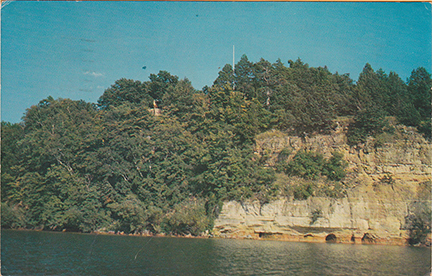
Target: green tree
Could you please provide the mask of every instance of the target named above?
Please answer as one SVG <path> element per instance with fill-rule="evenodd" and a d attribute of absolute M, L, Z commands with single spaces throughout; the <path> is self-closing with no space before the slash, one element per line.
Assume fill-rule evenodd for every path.
<path fill-rule="evenodd" d="M 9 202 L 7 201 L 18 202 L 18 197 L 18 188 L 15 184 L 15 181 L 18 175 L 20 166 L 19 166 L 23 158 L 22 154 L 21 145 L 19 142 L 24 136 L 24 128 L 22 124 L 13 124 L 6 122 L 1 121 L 1 188 L 2 202 Z"/>
<path fill-rule="evenodd" d="M 354 145 L 366 142 L 367 137 L 371 136 L 373 137 L 383 132 L 384 128 L 387 124 L 385 117 L 386 114 L 384 110 L 375 105 L 371 105 L 358 111 L 354 118 L 354 122 L 349 125 L 347 135 L 348 145 Z"/>
<path fill-rule="evenodd" d="M 423 133 L 426 137 L 431 138 L 431 103 L 432 83 L 431 74 L 428 73 L 425 68 L 420 67 L 412 71 L 411 75 L 408 80 L 408 93 L 411 100 L 414 106 L 419 113 L 421 118 L 418 127 L 419 131 Z"/>
<path fill-rule="evenodd" d="M 175 86 L 178 82 L 179 81 L 177 76 L 173 75 L 166 71 L 158 71 L 160 72 L 156 75 L 157 74 L 151 74 L 149 78 L 150 78 L 150 82 L 148 84 L 149 90 L 149 94 L 152 98 L 153 99 L 162 99 L 164 95 L 170 87 Z"/>
<path fill-rule="evenodd" d="M 400 123 L 410 126 L 418 126 L 421 120 L 420 113 L 418 109 L 414 105 L 411 97 L 408 91 L 408 87 L 404 81 L 394 72 L 390 72 L 387 82 L 388 87 L 391 91 L 391 100 L 389 103 L 389 107 L 388 113 L 393 116 L 396 116 Z"/>
<path fill-rule="evenodd" d="M 51 96 L 28 109 L 23 121 L 25 136 L 18 142 L 22 150 L 23 157 L 17 169 L 17 176 L 13 184 L 15 188 L 14 196 L 10 198 L 15 202 L 19 202 L 26 213 L 28 227 L 46 227 L 53 229 L 64 227 L 64 215 L 69 213 L 68 209 L 80 202 L 83 207 L 87 204 L 82 203 L 93 198 L 98 198 L 96 189 L 90 186 L 88 175 L 82 175 L 81 172 L 85 166 L 85 161 L 97 145 L 94 141 L 97 134 L 96 128 L 98 119 L 96 106 L 80 101 L 74 101 L 67 99 L 54 100 Z M 87 206 L 93 209 L 98 205 L 93 202 Z M 92 210 L 86 213 L 89 217 L 96 213 Z"/>
<path fill-rule="evenodd" d="M 171 116 L 175 116 L 181 120 L 186 122 L 190 121 L 192 114 L 196 114 L 196 110 L 194 110 L 198 108 L 199 103 L 196 98 L 199 97 L 200 92 L 196 91 L 193 87 L 191 83 L 188 79 L 184 79 L 179 81 L 175 86 L 171 86 L 164 95 L 162 99 L 164 106 L 164 111 Z"/>
<path fill-rule="evenodd" d="M 153 102 L 153 98 L 149 93 L 148 83 L 143 83 L 129 79 L 122 78 L 116 81 L 110 88 L 106 89 L 102 96 L 98 100 L 98 104 L 101 109 L 106 109 L 112 107 L 118 106 L 126 102 L 128 102 L 146 107 L 150 107 Z"/>
<path fill-rule="evenodd" d="M 226 64 L 218 74 L 218 76 L 214 82 L 213 85 L 221 87 L 226 87 L 224 86 L 229 85 L 232 89 L 235 81 L 235 79 L 232 66 L 228 64 Z"/>
<path fill-rule="evenodd" d="M 381 68 L 376 72 L 374 71 L 369 63 L 367 63 L 360 74 L 356 85 L 355 94 L 355 102 L 359 111 L 370 106 L 375 105 L 386 112 L 387 108 L 387 105 L 390 101 L 390 92 L 386 84 L 387 76 Z"/>

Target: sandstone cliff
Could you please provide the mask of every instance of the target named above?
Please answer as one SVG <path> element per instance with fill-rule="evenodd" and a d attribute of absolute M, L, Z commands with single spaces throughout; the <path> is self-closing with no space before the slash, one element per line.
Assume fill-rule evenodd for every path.
<path fill-rule="evenodd" d="M 430 194 L 431 172 L 431 144 L 410 128 L 403 126 L 396 126 L 394 134 L 367 140 L 365 144 L 350 148 L 346 143 L 345 128 L 340 122 L 338 127 L 330 135 L 315 135 L 311 137 L 297 137 L 287 136 L 277 130 L 261 134 L 257 138 L 255 154 L 259 157 L 267 156 L 268 167 L 274 165 L 280 152 L 284 149 L 290 153 L 288 159 L 292 158 L 298 150 L 308 150 L 318 152 L 328 157 L 335 151 L 342 153 L 348 164 L 347 175 L 343 181 L 348 186 L 345 196 L 338 198 L 320 197 L 316 196 L 303 200 L 296 200 L 291 197 L 285 196 L 266 204 L 262 205 L 257 201 L 241 202 L 225 202 L 221 213 L 215 222 L 214 231 L 216 237 L 293 240 L 298 241 L 306 241 L 367 242 L 393 244 L 406 244 L 409 237 L 407 218 L 421 207 L 431 206 Z M 294 181 L 282 177 L 278 181 Z"/>

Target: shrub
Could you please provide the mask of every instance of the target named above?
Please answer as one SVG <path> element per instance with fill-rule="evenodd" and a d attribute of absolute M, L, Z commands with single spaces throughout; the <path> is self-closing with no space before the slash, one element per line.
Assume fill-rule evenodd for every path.
<path fill-rule="evenodd" d="M 431 209 L 429 201 L 419 201 L 410 206 L 412 211 L 411 214 L 406 217 L 406 224 L 409 231 L 409 242 L 411 245 L 420 244 L 426 244 L 427 235 L 431 232 Z"/>
<path fill-rule="evenodd" d="M 312 152 L 300 151 L 295 156 L 293 160 L 287 164 L 285 171 L 288 175 L 292 175 L 299 176 L 306 179 L 314 179 L 318 178 L 323 170 L 324 163 L 324 159 L 321 154 Z"/>
<path fill-rule="evenodd" d="M 196 236 L 210 228 L 211 222 L 206 213 L 205 204 L 204 200 L 190 199 L 178 204 L 177 204 L 172 212 L 167 214 L 163 224 L 165 231 L 175 234 L 184 235 L 190 234 Z"/>
<path fill-rule="evenodd" d="M 293 193 L 294 199 L 301 200 L 305 200 L 311 196 L 313 196 L 315 192 L 315 184 L 311 181 L 307 181 L 300 184 L 294 188 Z"/>
<path fill-rule="evenodd" d="M 331 158 L 325 162 L 323 169 L 323 175 L 325 175 L 331 180 L 338 181 L 345 177 L 346 174 L 345 169 L 347 167 L 347 163 L 343 158 L 343 154 L 336 152 L 334 152 Z"/>
<path fill-rule="evenodd" d="M 331 155 L 333 156 L 327 160 L 323 158 L 321 154 L 312 152 L 300 151 L 296 155 L 292 161 L 287 164 L 285 168 L 285 172 L 289 175 L 295 176 L 299 176 L 305 179 L 316 179 L 322 175 L 327 176 L 327 178 L 331 180 L 338 181 L 342 179 L 346 174 L 345 170 L 347 166 L 347 162 L 343 160 L 343 156 L 341 153 L 335 152 Z"/>
<path fill-rule="evenodd" d="M 64 213 L 63 220 L 63 224 L 62 228 L 67 230 L 68 231 L 78 232 L 82 227 L 83 219 L 83 215 L 76 207 L 72 207 L 72 208 L 68 210 Z"/>
<path fill-rule="evenodd" d="M 26 227 L 26 222 L 24 210 L 18 206 L 14 206 L 12 207 L 5 203 L 1 203 L 1 227 L 6 228 L 10 228 L 14 229 L 24 227 Z"/>
<path fill-rule="evenodd" d="M 322 211 L 321 209 L 317 209 L 313 211 L 312 210 L 311 216 L 311 220 L 310 225 L 313 225 L 321 216 L 322 218 Z"/>
<path fill-rule="evenodd" d="M 277 162 L 276 160 L 275 168 L 277 172 L 281 172 L 285 170 L 286 166 L 286 162 L 289 156 L 292 152 L 292 149 L 288 148 L 283 148 L 279 153 L 277 157 Z"/>
<path fill-rule="evenodd" d="M 336 181 L 327 181 L 326 185 L 324 185 L 323 192 L 325 196 L 332 198 L 342 198 L 346 196 L 346 192 L 347 192 L 346 188 L 347 188 L 343 183 Z"/>
<path fill-rule="evenodd" d="M 395 128 L 388 129 L 388 131 L 380 134 L 375 137 L 374 146 L 375 148 L 379 148 L 383 146 L 384 146 L 385 143 L 387 143 L 391 142 L 395 140 L 394 129 Z"/>

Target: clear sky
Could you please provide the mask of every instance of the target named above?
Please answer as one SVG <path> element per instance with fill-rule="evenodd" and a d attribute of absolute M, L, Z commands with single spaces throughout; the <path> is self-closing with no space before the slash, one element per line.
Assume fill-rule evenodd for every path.
<path fill-rule="evenodd" d="M 370 63 L 375 70 L 381 68 L 386 72 L 395 71 L 406 81 L 412 70 L 421 66 L 431 72 L 431 3 L 356 3 L 248 2 L 71 2 L 31 2 L 17 1 L 2 7 L 1 17 L 1 120 L 19 123 L 26 109 L 50 95 L 56 98 L 82 99 L 88 102 L 95 102 L 117 79 L 124 78 L 147 81 L 150 74 L 165 70 L 182 78 L 187 77 L 196 89 L 211 85 L 224 65 L 232 62 L 232 49 L 235 44 L 237 62 L 244 53 L 251 61 L 257 62 L 261 57 L 273 63 L 279 58 L 287 65 L 287 60 L 300 58 L 312 67 L 327 66 L 331 72 L 348 73 L 355 81 L 366 63 Z"/>

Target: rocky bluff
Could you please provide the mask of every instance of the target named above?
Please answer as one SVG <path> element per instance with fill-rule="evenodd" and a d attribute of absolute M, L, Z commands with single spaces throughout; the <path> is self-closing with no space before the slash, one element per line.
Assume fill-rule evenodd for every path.
<path fill-rule="evenodd" d="M 312 196 L 304 200 L 299 200 L 289 196 L 281 196 L 276 200 L 263 204 L 257 201 L 239 202 L 232 201 L 224 203 L 223 208 L 214 226 L 215 237 L 287 240 L 294 241 L 310 241 L 323 242 L 328 241 L 348 243 L 408 244 L 411 234 L 409 218 L 415 216 L 421 208 L 431 209 L 431 144 L 409 127 L 396 126 L 394 134 L 370 139 L 364 144 L 352 147 L 347 144 L 346 127 L 341 124 L 330 135 L 315 135 L 311 137 L 298 137 L 288 136 L 278 131 L 270 131 L 257 136 L 255 153 L 257 157 L 268 156 L 268 166 L 273 166 L 277 160 L 279 153 L 284 150 L 289 152 L 291 160 L 298 150 L 312 151 L 320 153 L 327 158 L 335 151 L 342 153 L 347 165 L 347 176 L 342 180 L 347 187 L 345 195 L 337 198 L 322 196 Z M 285 176 L 278 179 L 279 182 L 296 180 Z M 430 244 L 430 233 L 428 239 Z"/>

